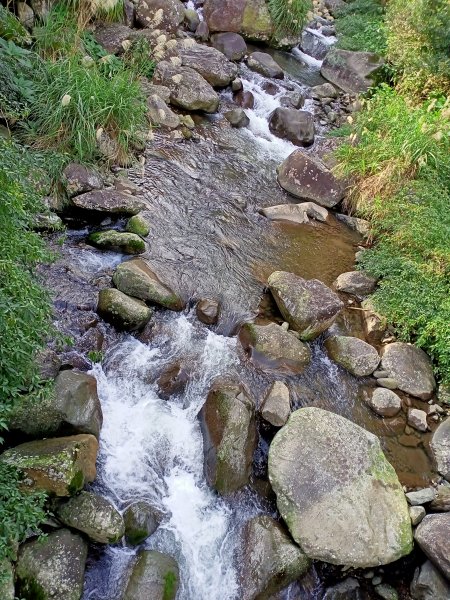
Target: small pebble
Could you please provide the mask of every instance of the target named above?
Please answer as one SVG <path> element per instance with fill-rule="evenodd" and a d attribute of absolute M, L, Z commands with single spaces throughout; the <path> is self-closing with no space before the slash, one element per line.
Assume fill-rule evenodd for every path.
<path fill-rule="evenodd" d="M 378 576 L 373 577 L 372 582 L 373 585 L 376 586 L 382 583 L 382 579 L 381 577 L 377 575 Z"/>

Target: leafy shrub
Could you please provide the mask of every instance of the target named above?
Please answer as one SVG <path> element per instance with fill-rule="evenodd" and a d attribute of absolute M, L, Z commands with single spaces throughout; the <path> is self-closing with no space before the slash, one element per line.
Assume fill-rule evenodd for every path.
<path fill-rule="evenodd" d="M 29 104 L 35 93 L 36 89 L 33 78 L 33 56 L 31 52 L 18 46 L 12 40 L 6 41 L 0 37 L 0 62 L 1 66 L 0 73 L 0 117 L 10 121 L 14 121 L 23 118 L 27 115 Z"/>
<path fill-rule="evenodd" d="M 29 33 L 12 12 L 0 4 L 0 37 L 6 40 L 11 40 L 18 44 L 22 44 L 27 45 L 32 41 Z"/>
<path fill-rule="evenodd" d="M 284 34 L 299 34 L 306 22 L 308 12 L 312 7 L 310 0 L 268 0 L 268 6 L 273 21 L 279 33 Z"/>
<path fill-rule="evenodd" d="M 369 51 L 384 55 L 386 51 L 386 36 L 384 18 L 384 8 L 379 0 L 355 0 L 339 11 L 336 23 L 336 28 L 338 36 L 338 46 L 343 49 L 354 51 Z"/>

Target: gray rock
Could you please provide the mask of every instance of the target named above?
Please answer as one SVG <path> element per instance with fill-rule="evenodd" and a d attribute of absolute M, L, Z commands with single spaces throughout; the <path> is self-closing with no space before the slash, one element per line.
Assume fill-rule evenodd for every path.
<path fill-rule="evenodd" d="M 343 307 L 343 303 L 336 294 L 321 282 L 317 280 L 306 280 L 291 273 L 280 271 L 276 271 L 269 276 L 268 283 L 269 287 L 282 315 L 294 330 L 299 332 L 302 340 L 311 340 L 318 336 L 332 324 Z"/>
<path fill-rule="evenodd" d="M 394 417 L 401 411 L 401 400 L 399 396 L 389 389 L 379 388 L 375 388 L 372 392 L 364 396 L 364 400 L 375 413 L 383 417 Z"/>
<path fill-rule="evenodd" d="M 438 472 L 448 481 L 450 481 L 450 418 L 447 418 L 440 424 L 433 434 L 430 445 Z"/>
<path fill-rule="evenodd" d="M 263 208 L 260 212 L 268 219 L 276 221 L 287 221 L 295 223 L 308 223 L 310 218 L 325 222 L 329 214 L 326 209 L 312 202 L 303 202 L 305 203 L 280 205 Z"/>
<path fill-rule="evenodd" d="M 220 305 L 218 301 L 211 299 L 202 299 L 197 303 L 196 310 L 196 314 L 198 319 L 202 322 L 206 324 L 211 325 L 217 323 L 220 312 Z"/>
<path fill-rule="evenodd" d="M 85 564 L 87 556 L 87 544 L 81 536 L 72 533 L 66 529 L 61 529 L 51 533 L 46 538 L 28 542 L 20 548 L 16 571 L 16 580 L 17 592 L 24 600 L 81 600 L 83 591 Z"/>
<path fill-rule="evenodd" d="M 412 526 L 416 526 L 417 525 L 422 521 L 426 514 L 425 508 L 422 506 L 411 506 L 409 509 L 410 517 Z"/>
<path fill-rule="evenodd" d="M 261 417 L 272 425 L 278 427 L 285 425 L 289 417 L 291 409 L 290 402 L 290 394 L 289 389 L 286 384 L 280 381 L 275 381 L 269 388 L 261 406 Z"/>
<path fill-rule="evenodd" d="M 180 118 L 167 106 L 166 102 L 154 93 L 147 98 L 147 109 L 148 107 L 147 116 L 152 124 L 174 129 L 180 125 Z"/>
<path fill-rule="evenodd" d="M 388 371 L 391 378 L 397 380 L 398 384 L 398 388 L 406 393 L 424 400 L 430 399 L 436 386 L 430 359 L 422 350 L 410 344 L 396 342 L 387 345 L 382 349 L 381 369 Z"/>
<path fill-rule="evenodd" d="M 436 491 L 433 487 L 423 488 L 423 489 L 407 493 L 406 492 L 406 496 L 408 503 L 412 506 L 417 506 L 432 502 L 436 495 Z"/>
<path fill-rule="evenodd" d="M 351 229 L 358 232 L 364 237 L 368 237 L 370 230 L 370 222 L 364 219 L 359 218 L 346 215 L 339 213 L 335 215 L 338 220 L 342 222 L 346 225 Z"/>
<path fill-rule="evenodd" d="M 160 98 L 167 104 L 170 102 L 170 90 L 167 86 L 159 85 L 152 83 L 147 79 L 142 76 L 139 80 L 141 88 L 146 97 L 156 95 Z"/>
<path fill-rule="evenodd" d="M 334 586 L 327 588 L 323 600 L 364 600 L 363 593 L 357 580 L 353 578 L 348 578 L 343 581 L 339 583 Z"/>
<path fill-rule="evenodd" d="M 250 69 L 266 77 L 278 79 L 284 79 L 284 72 L 280 65 L 270 56 L 272 55 L 266 53 L 257 51 L 250 54 L 247 60 L 247 64 Z"/>
<path fill-rule="evenodd" d="M 418 409 L 410 408 L 408 411 L 408 416 L 407 420 L 409 425 L 417 430 L 422 432 L 426 432 L 428 427 L 427 424 L 427 415 L 425 411 Z"/>
<path fill-rule="evenodd" d="M 94 33 L 94 37 L 97 43 L 109 54 L 115 55 L 116 54 L 122 54 L 124 51 L 123 43 L 131 38 L 132 34 L 132 29 L 126 25 L 121 23 L 105 23 L 96 28 Z"/>
<path fill-rule="evenodd" d="M 237 0 L 205 0 L 204 7 L 204 16 L 211 32 L 220 32 L 225 31 L 239 33 L 246 39 L 256 41 L 269 41 L 273 33 L 273 25 L 268 8 L 268 6 L 265 0 Z"/>
<path fill-rule="evenodd" d="M 146 201 L 142 198 L 123 193 L 111 188 L 100 190 L 84 193 L 72 198 L 71 202 L 76 208 L 97 213 L 103 213 L 133 215 L 136 214 L 148 208 Z"/>
<path fill-rule="evenodd" d="M 391 586 L 387 584 L 379 584 L 374 587 L 375 592 L 378 596 L 384 600 L 398 600 L 398 594 L 396 590 Z"/>
<path fill-rule="evenodd" d="M 179 572 L 177 563 L 172 557 L 153 550 L 142 550 L 138 554 L 128 581 L 123 600 L 175 600 L 179 584 Z"/>
<path fill-rule="evenodd" d="M 330 45 L 324 42 L 318 35 L 314 35 L 311 31 L 305 30 L 302 33 L 300 48 L 303 52 L 319 60 L 323 60 L 330 49 Z"/>
<path fill-rule="evenodd" d="M 260 515 L 251 519 L 245 524 L 243 534 L 243 554 L 241 576 L 241 600 L 253 600 L 265 598 L 283 589 L 300 577 L 307 571 L 310 565 L 310 561 L 298 546 L 294 544 L 289 536 L 277 521 L 266 515 Z"/>
<path fill-rule="evenodd" d="M 430 561 L 426 561 L 421 567 L 416 569 L 410 590 L 413 600 L 448 600 L 450 597 L 450 585 L 449 583 L 434 566 Z"/>
<path fill-rule="evenodd" d="M 249 117 L 246 115 L 245 111 L 241 108 L 237 108 L 231 110 L 224 113 L 224 117 L 229 121 L 232 126 L 238 128 L 246 127 L 249 125 L 250 121 Z"/>
<path fill-rule="evenodd" d="M 178 51 L 184 67 L 192 68 L 197 72 L 213 87 L 226 87 L 238 75 L 238 69 L 236 65 L 228 60 L 224 54 L 215 48 L 199 44 L 191 40 L 178 42 Z"/>
<path fill-rule="evenodd" d="M 129 506 L 124 513 L 125 532 L 127 543 L 133 546 L 140 544 L 156 531 L 161 520 L 161 516 L 147 501 L 137 501 Z"/>
<path fill-rule="evenodd" d="M 304 105 L 305 100 L 304 95 L 297 91 L 293 91 L 288 93 L 280 99 L 280 104 L 285 107 L 299 109 Z"/>
<path fill-rule="evenodd" d="M 56 513 L 60 521 L 65 525 L 71 528 L 80 531 L 88 536 L 92 541 L 104 544 L 116 543 L 122 538 L 125 532 L 125 527 L 123 518 L 110 501 L 97 494 L 85 491 L 83 491 L 57 507 Z"/>
<path fill-rule="evenodd" d="M 165 31 L 174 32 L 183 21 L 185 13 L 185 8 L 180 0 L 138 0 L 136 7 L 136 20 L 141 27 L 159 28 Z M 161 21 L 157 23 L 154 22 L 154 15 L 159 9 L 163 9 L 163 16 Z"/>
<path fill-rule="evenodd" d="M 321 71 L 322 76 L 330 82 L 348 93 L 353 94 L 365 93 L 373 83 L 373 77 L 378 70 L 383 66 L 384 62 L 378 55 L 368 52 L 355 52 L 333 48 L 327 54 L 322 64 Z"/>
<path fill-rule="evenodd" d="M 269 450 L 269 479 L 276 494 L 278 508 L 294 539 L 310 558 L 334 564 L 365 568 L 390 563 L 412 551 L 412 533 L 407 503 L 401 486 L 394 470 L 384 457 L 377 437 L 342 417 L 318 408 L 308 407 L 292 412 L 287 424 L 275 435 Z"/>
<path fill-rule="evenodd" d="M 80 194 L 103 188 L 103 181 L 100 175 L 93 169 L 77 163 L 69 163 L 65 168 L 63 172 L 62 182 L 69 197 L 73 197 Z"/>
<path fill-rule="evenodd" d="M 150 319 L 152 315 L 152 310 L 142 301 L 131 297 L 114 288 L 105 288 L 99 292 L 97 310 L 98 314 L 107 321 L 113 324 L 118 328 L 131 331 L 142 329 Z"/>
<path fill-rule="evenodd" d="M 211 42 L 214 48 L 215 48 L 221 52 L 231 61 L 240 61 L 247 54 L 247 46 L 243 37 L 236 33 L 226 32 L 224 33 L 218 33 L 211 36 Z"/>
<path fill-rule="evenodd" d="M 315 158 L 306 154 L 301 150 L 296 150 L 288 156 L 278 169 L 278 181 L 282 188 L 294 196 L 300 198 L 313 201 L 326 208 L 330 208 L 336 205 L 344 196 L 344 189 L 342 185 L 325 166 Z"/>
<path fill-rule="evenodd" d="M 233 92 L 238 92 L 242 90 L 243 90 L 243 84 L 241 79 L 239 78 L 235 78 L 231 83 L 231 88 Z"/>
<path fill-rule="evenodd" d="M 347 293 L 353 295 L 360 300 L 364 299 L 364 298 L 375 290 L 377 279 L 372 277 L 361 271 L 352 271 L 340 274 L 332 286 L 338 291 Z"/>
<path fill-rule="evenodd" d="M 31 30 L 34 24 L 34 13 L 33 9 L 24 2 L 16 2 L 17 18 L 23 26 Z"/>
<path fill-rule="evenodd" d="M 13 567 L 10 561 L 6 559 L 2 559 L 0 562 L 0 597 L 3 600 L 15 600 L 14 577 L 14 572 Z"/>
<path fill-rule="evenodd" d="M 189 31 L 194 32 L 196 31 L 198 26 L 200 23 L 200 19 L 198 13 L 193 9 L 187 8 L 189 9 L 185 9 L 184 20 L 186 24 Z"/>
<path fill-rule="evenodd" d="M 353 375 L 362 377 L 370 375 L 375 370 L 379 363 L 380 359 L 377 351 L 373 347 L 361 339 L 349 336 L 331 336 L 325 342 L 325 347 L 331 359 L 349 371 Z"/>
<path fill-rule="evenodd" d="M 427 515 L 418 526 L 415 532 L 415 540 L 426 555 L 448 580 L 450 580 L 450 513 L 441 513 L 439 514 Z"/>
<path fill-rule="evenodd" d="M 310 94 L 313 99 L 333 98 L 337 98 L 339 94 L 335 87 L 329 82 L 323 84 L 315 86 L 311 88 Z"/>
<path fill-rule="evenodd" d="M 210 32 L 209 33 L 209 28 L 206 22 L 202 21 L 203 22 L 200 22 L 195 32 L 195 38 L 202 42 L 204 42 L 208 41 Z"/>
<path fill-rule="evenodd" d="M 436 489 L 436 495 L 430 505 L 431 509 L 439 512 L 443 512 L 450 511 L 450 485 L 438 485 Z"/>
<path fill-rule="evenodd" d="M 272 133 L 281 138 L 287 139 L 297 146 L 310 146 L 314 141 L 315 129 L 313 115 L 306 111 L 289 108 L 278 107 L 272 113 L 269 120 L 269 128 Z"/>
<path fill-rule="evenodd" d="M 390 390 L 394 390 L 398 388 L 398 382 L 396 379 L 390 378 L 377 378 L 377 385 Z"/>
<path fill-rule="evenodd" d="M 141 237 L 136 234 L 128 232 L 122 232 L 114 230 L 104 230 L 91 233 L 88 238 L 89 243 L 103 250 L 112 250 L 114 251 L 132 255 L 141 254 L 146 251 L 146 246 Z"/>
<path fill-rule="evenodd" d="M 347 6 L 347 3 L 343 0 L 324 0 L 324 4 L 325 6 L 330 12 L 333 16 L 339 16 L 339 11 Z"/>

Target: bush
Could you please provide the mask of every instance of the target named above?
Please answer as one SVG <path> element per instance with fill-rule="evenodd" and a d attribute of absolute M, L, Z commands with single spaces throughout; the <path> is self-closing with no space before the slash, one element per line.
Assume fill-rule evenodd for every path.
<path fill-rule="evenodd" d="M 12 12 L 0 4 L 0 37 L 6 40 L 11 40 L 18 44 L 28 45 L 31 41 L 30 35 L 23 25 L 19 21 Z"/>
<path fill-rule="evenodd" d="M 346 50 L 357 51 L 369 51 L 384 55 L 386 51 L 386 36 L 384 18 L 384 8 L 379 0 L 355 0 L 339 11 L 336 23 L 336 29 L 338 36 L 338 47 Z"/>
<path fill-rule="evenodd" d="M 281 34 L 299 34 L 305 25 L 307 18 L 307 13 L 312 9 L 312 2 L 309 0 L 268 0 L 268 5 L 271 16 L 277 30 Z"/>
<path fill-rule="evenodd" d="M 11 40 L 7 41 L 0 38 L 0 117 L 8 121 L 14 122 L 27 116 L 29 109 L 29 104 L 35 94 L 36 88 L 34 81 L 34 77 L 33 56 L 31 52 L 18 46 Z"/>

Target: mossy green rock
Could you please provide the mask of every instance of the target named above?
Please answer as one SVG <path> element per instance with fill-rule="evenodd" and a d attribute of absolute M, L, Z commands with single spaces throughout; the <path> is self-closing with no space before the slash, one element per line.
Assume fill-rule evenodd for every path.
<path fill-rule="evenodd" d="M 339 415 L 318 408 L 308 407 L 293 412 L 287 423 L 275 436 L 270 446 L 268 468 L 270 482 L 277 497 L 277 506 L 294 539 L 310 558 L 334 564 L 365 568 L 386 564 L 395 561 L 411 552 L 413 545 L 411 525 L 406 498 L 393 468 L 385 458 L 377 437 Z"/>
<path fill-rule="evenodd" d="M 144 301 L 158 304 L 172 310 L 182 310 L 185 305 L 180 296 L 173 291 L 169 286 L 162 282 L 147 262 L 141 259 L 133 259 L 121 263 L 117 268 L 113 276 L 113 283 L 120 291 L 124 293 Z"/>
<path fill-rule="evenodd" d="M 15 596 L 14 583 L 14 573 L 12 565 L 8 560 L 2 560 L 0 563 L 0 598 L 3 600 L 14 600 Z"/>
<path fill-rule="evenodd" d="M 97 311 L 100 316 L 120 329 L 129 330 L 129 331 L 142 329 L 150 319 L 152 315 L 152 309 L 148 307 L 145 303 L 130 296 L 114 288 L 106 288 L 99 292 Z"/>
<path fill-rule="evenodd" d="M 71 528 L 82 532 L 87 535 L 90 539 L 96 542 L 105 544 L 117 542 L 122 538 L 125 532 L 125 527 L 123 518 L 110 501 L 97 494 L 85 491 L 83 491 L 66 502 L 59 505 L 56 512 L 57 516 L 61 522 Z"/>
<path fill-rule="evenodd" d="M 139 553 L 130 576 L 123 599 L 124 600 L 174 600 L 178 591 L 179 581 L 179 572 L 177 563 L 173 558 L 167 555 L 153 550 L 149 551 L 144 550 Z"/>
<path fill-rule="evenodd" d="M 253 402 L 241 386 L 233 383 L 215 382 L 200 413 L 200 419 L 204 440 L 205 466 L 205 472 L 208 482 L 222 495 L 229 494 L 239 489 L 247 484 L 251 473 L 252 460 L 256 442 L 255 409 Z"/>
<path fill-rule="evenodd" d="M 80 600 L 83 592 L 85 564 L 87 556 L 87 542 L 80 536 L 64 528 L 51 533 L 43 540 L 34 540 L 21 546 L 16 571 L 16 584 L 18 596 L 26 600 Z"/>
<path fill-rule="evenodd" d="M 125 531 L 126 538 L 128 543 L 133 546 L 141 543 L 154 532 L 158 528 L 161 517 L 155 509 L 146 501 L 137 501 L 129 506 L 124 513 Z"/>
<path fill-rule="evenodd" d="M 361 339 L 350 336 L 331 336 L 325 342 L 325 347 L 330 358 L 337 363 L 356 376 L 367 376 L 372 374 L 375 370 L 380 362 L 380 358 L 375 348 Z"/>
<path fill-rule="evenodd" d="M 140 214 L 135 215 L 128 220 L 126 227 L 126 231 L 135 234 L 139 236 L 144 237 L 148 236 L 150 232 L 150 227 L 148 222 L 144 216 Z"/>
<path fill-rule="evenodd" d="M 90 233 L 88 241 L 99 248 L 107 250 L 112 250 L 129 254 L 140 254 L 144 252 L 146 248 L 145 243 L 140 236 L 129 232 L 121 232 L 114 230 L 108 230 L 104 231 Z"/>
<path fill-rule="evenodd" d="M 274 29 L 267 4 L 264 0 L 206 0 L 204 7 L 204 11 L 205 19 L 211 32 L 230 32 L 239 33 L 245 38 L 249 40 L 260 41 L 268 41 L 271 37 Z"/>
<path fill-rule="evenodd" d="M 10 449 L 0 455 L 0 460 L 15 467 L 24 474 L 23 488 L 43 490 L 50 494 L 63 497 L 72 495 L 83 488 L 85 484 L 94 481 L 96 474 L 95 464 L 98 450 L 98 441 L 93 435 L 85 434 L 34 441 L 25 443 Z"/>

